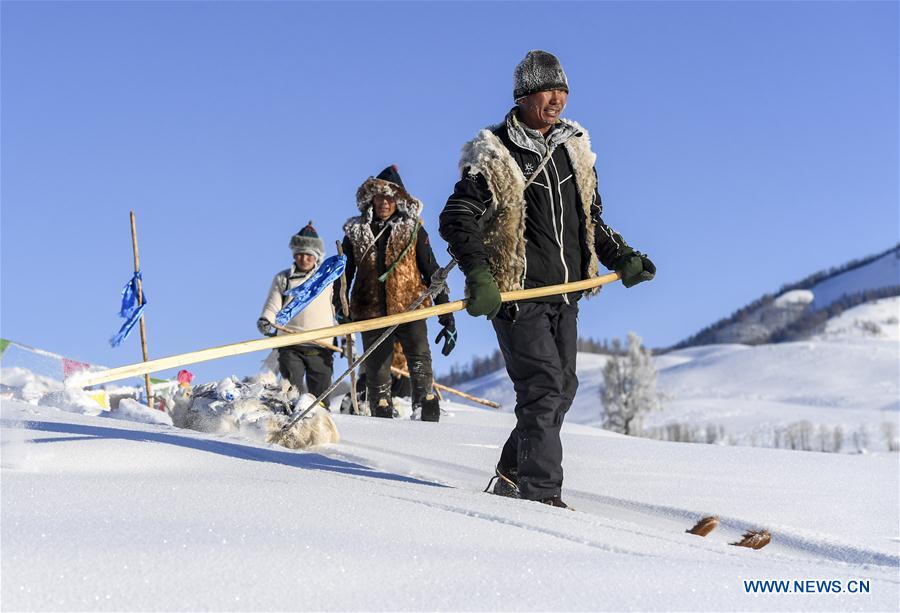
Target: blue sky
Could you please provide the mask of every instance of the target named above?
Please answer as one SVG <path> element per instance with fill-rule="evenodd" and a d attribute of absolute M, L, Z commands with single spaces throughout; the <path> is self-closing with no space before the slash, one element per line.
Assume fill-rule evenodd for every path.
<path fill-rule="evenodd" d="M 446 262 L 445 245 L 437 235 L 437 216 L 456 180 L 459 147 L 482 127 L 500 120 L 512 104 L 512 70 L 529 49 L 544 48 L 560 56 L 572 89 L 566 114 L 591 132 L 607 222 L 656 261 L 658 279 L 632 289 L 614 285 L 581 306 L 580 334 L 609 339 L 634 330 L 657 348 L 677 342 L 748 302 L 813 272 L 885 249 L 898 241 L 898 4 L 894 2 L 386 3 L 2 3 L 0 223 L 0 335 L 95 364 L 118 366 L 141 359 L 137 334 L 113 351 L 107 340 L 118 329 L 118 292 L 133 270 L 127 212 L 136 210 L 146 290 L 151 358 L 258 337 L 254 325 L 273 274 L 290 263 L 288 237 L 312 219 L 331 252 L 344 220 L 355 213 L 354 194 L 360 182 L 394 162 L 409 190 L 425 203 L 424 218 L 440 261 Z M 489 323 L 458 314 L 460 345 L 448 359 L 435 352 L 437 374 L 497 347 Z M 193 366 L 200 379 L 253 373 L 263 353 Z M 451 277 L 453 297 L 461 297 L 462 277 Z"/>

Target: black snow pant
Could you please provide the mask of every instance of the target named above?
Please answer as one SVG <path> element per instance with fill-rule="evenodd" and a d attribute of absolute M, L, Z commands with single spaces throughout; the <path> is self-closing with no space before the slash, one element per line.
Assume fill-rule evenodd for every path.
<path fill-rule="evenodd" d="M 513 382 L 516 395 L 515 412 L 518 422 L 501 451 L 500 469 L 517 470 L 519 490 L 522 497 L 531 500 L 540 500 L 560 495 L 563 478 L 560 431 L 564 418 L 574 399 L 578 385 L 576 373 L 577 327 L 578 303 L 536 303 L 505 304 L 493 322 L 509 376 Z"/>
<path fill-rule="evenodd" d="M 332 382 L 333 368 L 333 356 L 331 350 L 311 345 L 296 345 L 278 349 L 279 370 L 283 378 L 288 379 L 293 386 L 302 391 L 306 391 L 317 397 L 327 389 Z M 304 385 L 304 376 L 306 380 L 306 385 Z"/>
<path fill-rule="evenodd" d="M 409 378 L 391 372 L 391 378 L 390 391 L 393 398 L 403 397 L 408 399 L 411 395 L 411 387 Z M 364 371 L 357 378 L 357 395 L 360 402 L 366 402 L 366 376 Z"/>
<path fill-rule="evenodd" d="M 376 406 L 380 398 L 390 399 L 392 385 L 390 368 L 393 358 L 393 350 L 394 340 L 399 341 L 405 355 L 410 375 L 411 398 L 413 406 L 420 406 L 423 398 L 432 390 L 433 376 L 431 356 L 427 333 L 427 326 L 424 319 L 400 325 L 364 362 L 364 372 L 366 380 L 366 393 L 370 408 Z M 364 349 L 368 349 L 383 333 L 384 329 L 361 332 Z"/>

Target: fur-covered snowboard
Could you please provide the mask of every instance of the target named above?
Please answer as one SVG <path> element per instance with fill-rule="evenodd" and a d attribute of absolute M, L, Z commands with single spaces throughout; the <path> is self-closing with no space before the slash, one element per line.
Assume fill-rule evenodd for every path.
<path fill-rule="evenodd" d="M 219 382 L 200 385 L 182 390 L 176 395 L 172 414 L 173 424 L 178 427 L 218 434 L 238 433 L 249 438 L 278 444 L 293 449 L 304 449 L 320 445 L 339 442 L 340 438 L 336 427 L 327 410 L 322 406 L 317 406 L 286 432 L 282 430 L 295 410 L 304 410 L 316 400 L 312 395 L 300 393 L 285 382 L 277 383 L 274 378 L 263 377 L 240 381 L 231 376 Z"/>

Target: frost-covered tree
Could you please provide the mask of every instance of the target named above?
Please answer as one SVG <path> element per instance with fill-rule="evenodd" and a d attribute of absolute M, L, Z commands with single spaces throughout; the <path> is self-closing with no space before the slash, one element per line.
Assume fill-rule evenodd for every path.
<path fill-rule="evenodd" d="M 641 338 L 634 333 L 629 333 L 624 355 L 614 355 L 610 357 L 603 371 L 604 384 L 601 391 L 603 407 L 603 427 L 609 430 L 630 435 L 640 434 L 644 415 L 661 407 L 661 396 L 657 389 L 657 371 L 653 363 L 651 352 L 643 346 Z M 619 349 L 620 344 L 617 338 L 613 344 L 615 349 Z"/>

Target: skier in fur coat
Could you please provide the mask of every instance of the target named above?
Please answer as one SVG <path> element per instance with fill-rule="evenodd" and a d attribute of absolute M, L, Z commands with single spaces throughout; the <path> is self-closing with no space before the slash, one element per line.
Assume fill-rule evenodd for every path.
<path fill-rule="evenodd" d="M 349 288 L 350 318 L 355 321 L 402 313 L 426 290 L 434 273 L 439 268 L 421 219 L 422 203 L 407 192 L 395 165 L 383 170 L 378 176 L 367 179 L 357 191 L 357 206 L 361 215 L 349 218 L 344 227 L 343 251 L 347 257 L 346 277 Z M 433 378 L 432 363 L 425 320 L 399 325 L 390 338 L 385 340 L 364 364 L 366 396 L 373 416 L 393 418 L 390 369 L 395 339 L 399 342 L 407 359 L 410 374 L 413 409 L 420 409 L 422 421 L 439 421 L 440 411 L 438 400 L 432 390 Z M 435 342 L 444 341 L 442 353 L 447 356 L 456 344 L 456 332 L 453 314 L 447 314 L 438 318 L 442 328 Z M 380 329 L 362 333 L 363 344 L 366 349 L 384 332 Z M 446 287 L 434 300 L 441 305 L 449 300 Z M 335 286 L 334 305 L 339 306 L 341 284 L 339 280 Z M 420 308 L 431 305 L 428 299 Z"/>
<path fill-rule="evenodd" d="M 294 260 L 291 267 L 278 273 L 274 277 L 261 314 L 256 325 L 262 335 L 271 336 L 284 333 L 273 328 L 277 313 L 283 308 L 285 299 L 283 293 L 300 285 L 313 275 L 324 259 L 325 253 L 324 245 L 311 222 L 292 237 L 289 244 Z M 313 343 L 305 343 L 277 349 L 280 374 L 300 391 L 307 391 L 317 397 L 330 386 L 333 374 L 333 356 L 331 351 Z M 293 332 L 323 328 L 334 325 L 334 314 L 332 302 L 332 286 L 327 286 L 317 297 L 283 327 Z"/>
<path fill-rule="evenodd" d="M 466 278 L 467 310 L 472 316 L 485 315 L 492 321 L 516 395 L 517 424 L 504 445 L 496 471 L 494 493 L 544 502 L 553 506 L 566 507 L 560 496 L 563 478 L 560 429 L 578 386 L 575 370 L 579 292 L 501 305 L 499 291 L 534 288 L 591 278 L 598 274 L 599 264 L 619 272 L 626 287 L 654 278 L 655 268 L 649 258 L 628 246 L 621 236 L 602 222 L 594 155 L 587 131 L 575 122 L 561 118 L 569 90 L 566 76 L 556 56 L 539 50 L 529 52 L 514 71 L 514 106 L 502 123 L 484 130 L 464 146 L 460 167 L 462 175 L 440 216 L 440 231 Z"/>

